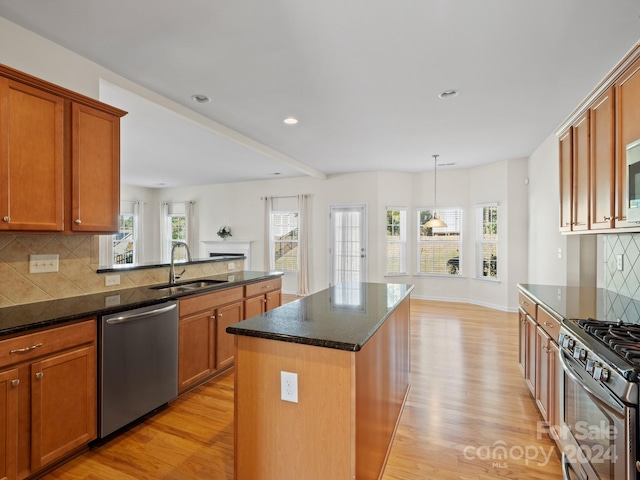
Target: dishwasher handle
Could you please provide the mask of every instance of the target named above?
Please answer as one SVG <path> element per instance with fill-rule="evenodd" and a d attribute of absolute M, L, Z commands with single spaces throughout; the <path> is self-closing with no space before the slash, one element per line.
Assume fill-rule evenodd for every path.
<path fill-rule="evenodd" d="M 170 305 L 156 309 L 148 311 L 132 314 L 124 315 L 117 317 L 107 319 L 105 323 L 112 324 L 117 324 L 129 322 L 139 320 L 139 319 L 157 315 L 170 311 L 176 308 L 177 304 L 174 303 Z"/>

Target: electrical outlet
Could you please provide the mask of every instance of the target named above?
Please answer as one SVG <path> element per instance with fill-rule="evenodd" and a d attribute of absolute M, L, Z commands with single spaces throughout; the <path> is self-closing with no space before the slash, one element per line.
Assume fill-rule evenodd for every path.
<path fill-rule="evenodd" d="M 120 296 L 121 295 L 117 294 L 116 295 L 112 295 L 105 297 L 105 307 L 118 306 L 120 303 Z"/>
<path fill-rule="evenodd" d="M 105 276 L 105 286 L 115 286 L 120 284 L 120 275 L 109 275 Z"/>
<path fill-rule="evenodd" d="M 233 282 L 235 279 L 235 275 L 228 275 L 228 277 L 227 281 L 229 282 Z"/>
<path fill-rule="evenodd" d="M 235 263 L 231 262 L 229 263 L 228 264 L 228 270 L 233 270 L 235 267 Z"/>
<path fill-rule="evenodd" d="M 298 377 L 296 373 L 281 371 L 281 400 L 294 403 L 298 403 Z"/>
<path fill-rule="evenodd" d="M 59 254 L 44 254 L 42 255 L 29 255 L 29 273 L 36 273 L 59 272 Z"/>
<path fill-rule="evenodd" d="M 617 262 L 617 270 L 619 271 L 623 271 L 624 267 L 624 259 L 623 261 L 624 255 L 622 254 L 618 254 L 616 258 Z"/>

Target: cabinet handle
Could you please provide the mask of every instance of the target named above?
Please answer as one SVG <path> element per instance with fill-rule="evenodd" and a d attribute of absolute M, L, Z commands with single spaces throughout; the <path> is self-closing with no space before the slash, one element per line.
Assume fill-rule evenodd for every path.
<path fill-rule="evenodd" d="M 17 349 L 10 350 L 9 354 L 20 353 L 25 353 L 33 350 L 37 348 L 42 346 L 42 343 L 38 343 L 36 344 L 28 347 Z"/>
<path fill-rule="evenodd" d="M 14 379 L 11 381 L 11 385 L 14 387 L 18 386 L 20 384 L 20 380 L 18 379 Z"/>
<path fill-rule="evenodd" d="M 615 216 L 614 217 L 604 216 L 603 219 L 605 221 L 617 220 L 619 218 Z"/>
<path fill-rule="evenodd" d="M 544 323 L 544 325 L 549 327 L 554 328 L 554 324 L 551 323 L 547 321 L 542 322 Z"/>
<path fill-rule="evenodd" d="M 42 371 L 35 373 L 35 377 L 38 379 L 42 379 L 44 375 Z"/>
<path fill-rule="evenodd" d="M 10 217 L 8 216 L 4 216 L 3 219 L 4 222 L 9 223 L 10 223 Z"/>
<path fill-rule="evenodd" d="M 79 219 L 76 219 L 74 223 L 77 223 L 75 224 L 79 225 L 83 222 Z"/>

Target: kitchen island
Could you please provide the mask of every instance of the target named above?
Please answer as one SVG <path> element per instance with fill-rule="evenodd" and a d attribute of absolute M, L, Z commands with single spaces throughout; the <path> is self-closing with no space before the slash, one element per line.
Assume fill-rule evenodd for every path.
<path fill-rule="evenodd" d="M 397 422 L 409 388 L 409 322 L 411 285 L 355 283 L 339 285 L 228 327 L 227 332 L 235 335 L 235 479 L 240 480 L 279 480 L 284 478 L 327 479 L 377 479 L 383 470 Z M 294 401 L 281 400 L 282 372 L 294 373 L 297 377 L 283 389 L 297 396 Z"/>

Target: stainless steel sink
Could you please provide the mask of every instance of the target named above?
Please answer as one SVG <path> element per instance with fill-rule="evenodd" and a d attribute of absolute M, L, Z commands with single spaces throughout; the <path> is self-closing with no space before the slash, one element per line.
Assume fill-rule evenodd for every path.
<path fill-rule="evenodd" d="M 166 291 L 172 293 L 180 293 L 194 291 L 212 286 L 213 285 L 223 283 L 228 283 L 224 280 L 212 280 L 208 279 L 206 280 L 196 280 L 188 282 L 184 282 L 175 284 L 168 284 L 150 287 L 148 288 L 155 290 L 162 291 Z"/>

